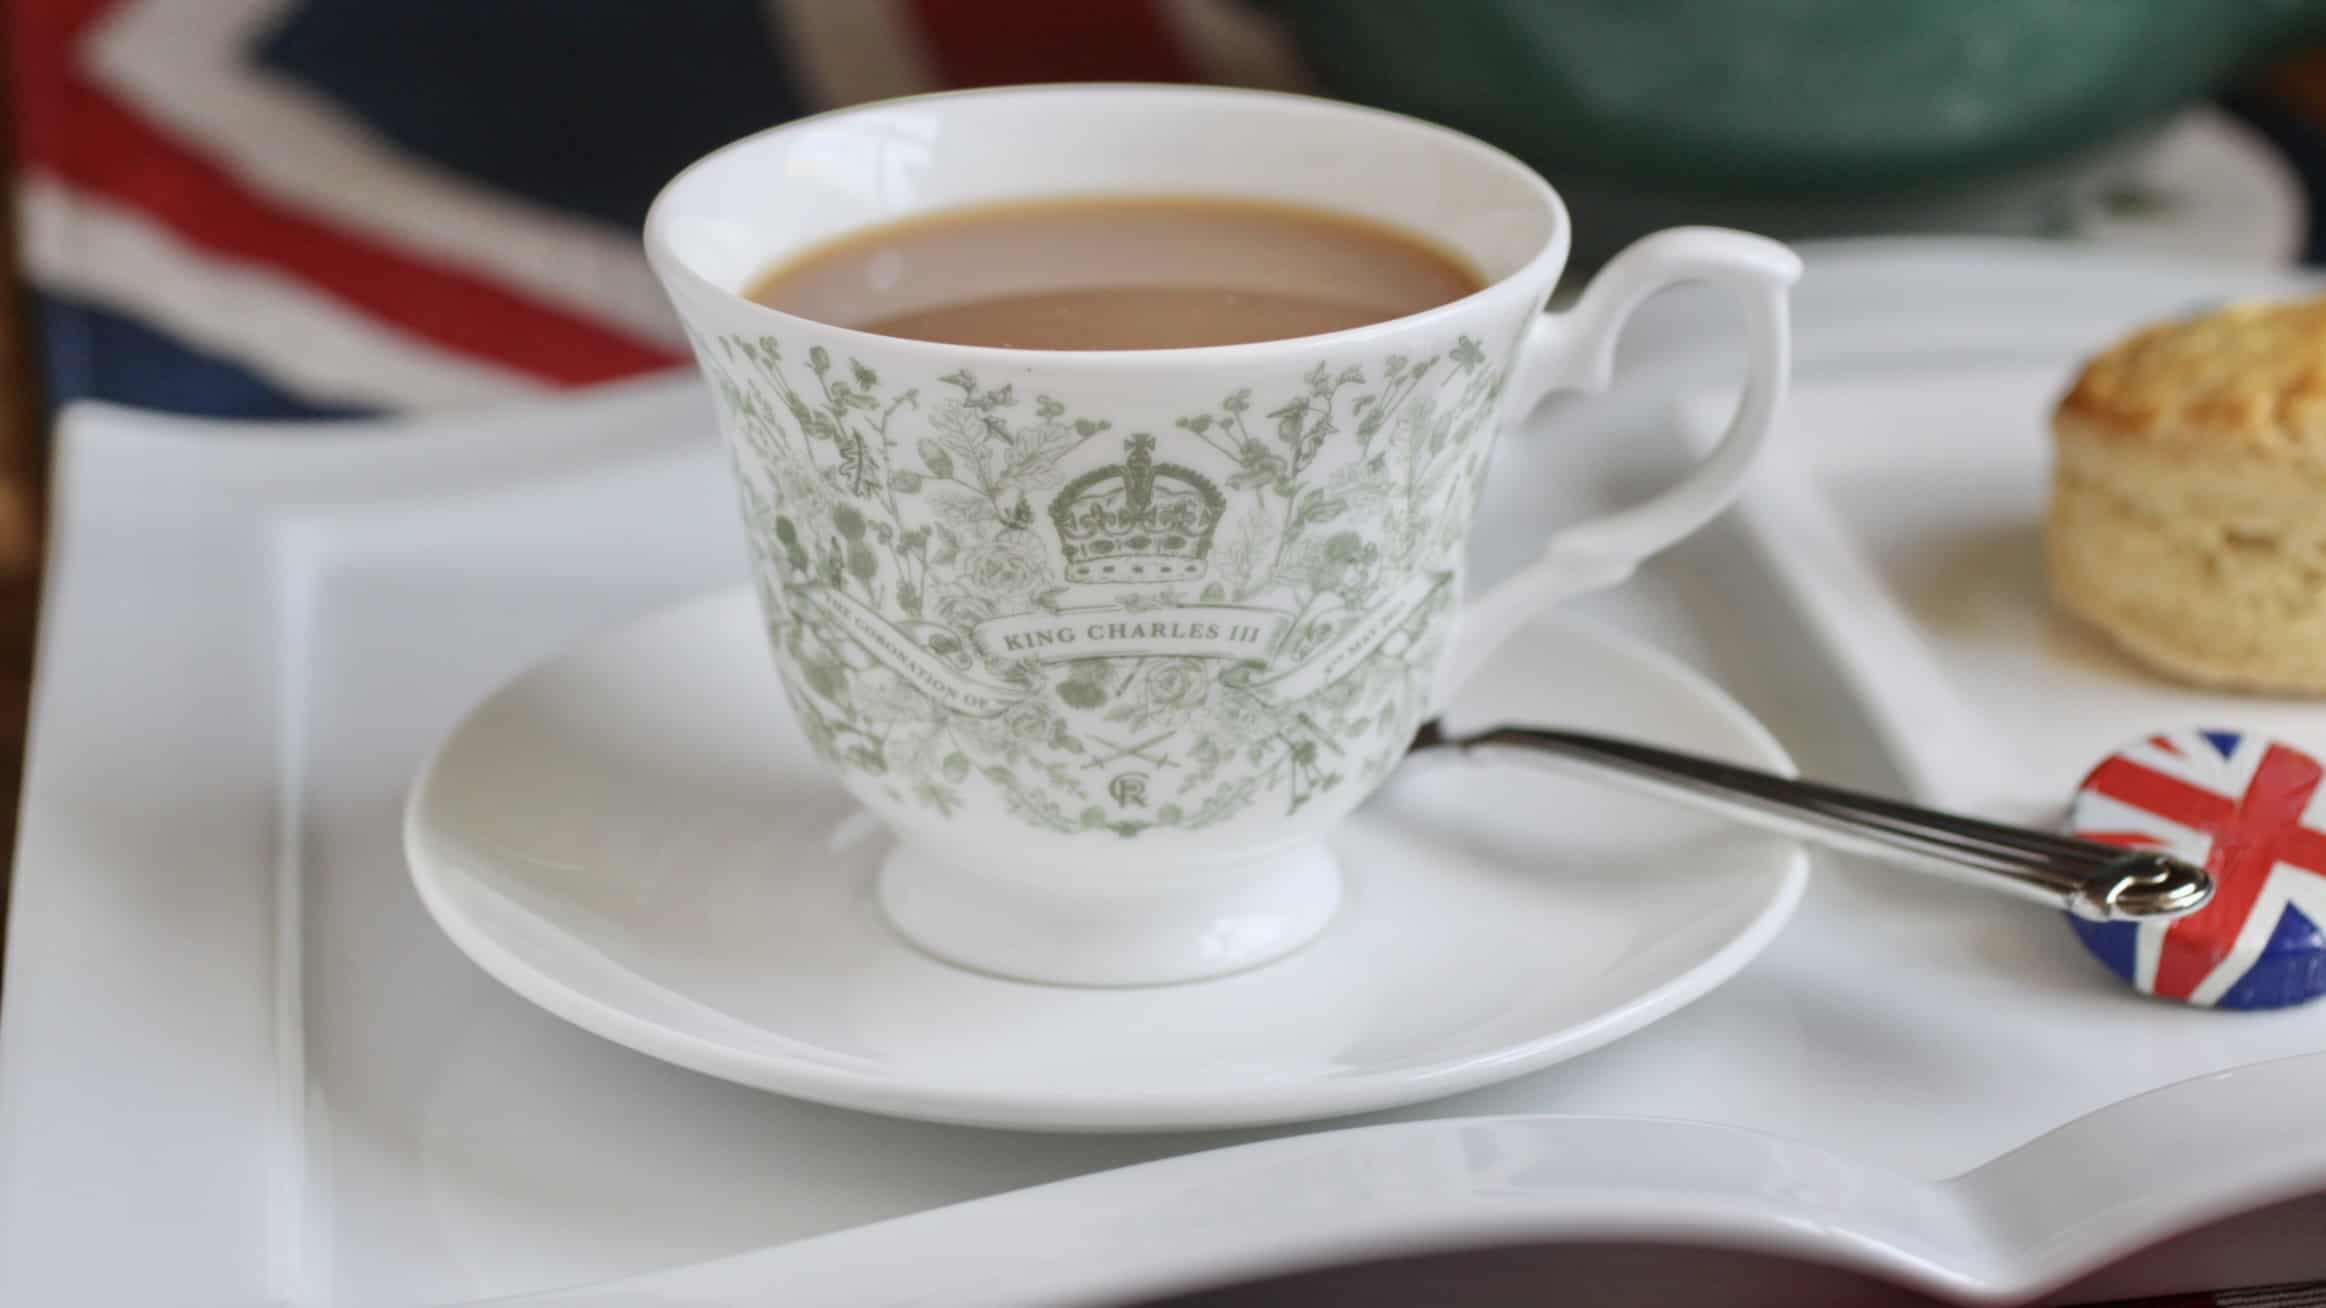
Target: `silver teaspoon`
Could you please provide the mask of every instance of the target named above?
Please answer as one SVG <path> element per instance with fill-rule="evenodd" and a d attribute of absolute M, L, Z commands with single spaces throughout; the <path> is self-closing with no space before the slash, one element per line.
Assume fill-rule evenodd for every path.
<path fill-rule="evenodd" d="M 1408 751 L 1449 750 L 1483 761 L 1522 763 L 1669 798 L 1757 827 L 1980 885 L 2098 922 L 2180 917 L 2205 905 L 2213 891 L 2207 872 L 2180 859 L 1961 816 L 1625 740 L 1578 732 L 1506 724 L 1454 737 L 1435 720 L 1423 724 Z"/>

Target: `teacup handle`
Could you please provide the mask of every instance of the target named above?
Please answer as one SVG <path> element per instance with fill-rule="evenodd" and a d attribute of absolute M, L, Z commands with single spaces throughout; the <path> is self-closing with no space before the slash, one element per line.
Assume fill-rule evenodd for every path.
<path fill-rule="evenodd" d="M 1642 561 L 1699 528 L 1734 500 L 1785 395 L 1789 368 L 1788 288 L 1798 279 L 1802 262 L 1789 248 L 1763 237 L 1716 228 L 1676 228 L 1649 235 L 1624 249 L 1598 272 L 1569 311 L 1542 315 L 1527 329 L 1514 372 L 1510 413 L 1521 418 L 1557 389 L 1604 390 L 1612 383 L 1615 348 L 1626 319 L 1649 295 L 1673 285 L 1698 281 L 1731 289 L 1742 308 L 1747 340 L 1747 376 L 1738 408 L 1719 444 L 1678 484 L 1643 503 L 1562 528 L 1550 537 L 1540 558 L 1464 605 L 1438 678 L 1431 711 L 1442 711 L 1455 689 L 1524 623 L 1558 601 L 1625 580 Z"/>

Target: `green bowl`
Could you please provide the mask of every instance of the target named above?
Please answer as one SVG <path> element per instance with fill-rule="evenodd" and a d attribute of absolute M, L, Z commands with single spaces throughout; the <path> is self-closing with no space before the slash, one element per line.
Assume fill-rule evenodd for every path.
<path fill-rule="evenodd" d="M 2059 165 L 2130 140 L 2220 88 L 2256 60 L 2321 30 L 2320 0 L 1253 0 L 1282 17 L 1330 93 L 1444 122 L 1505 146 L 1567 187 L 1578 181 L 1674 198 L 1766 199 L 1810 204 L 1972 189 Z"/>

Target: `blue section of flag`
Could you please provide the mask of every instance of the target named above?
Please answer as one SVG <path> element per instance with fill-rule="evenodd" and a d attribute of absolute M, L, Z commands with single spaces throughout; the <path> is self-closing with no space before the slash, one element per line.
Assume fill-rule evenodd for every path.
<path fill-rule="evenodd" d="M 2326 989 L 2326 934 L 2296 906 L 2287 905 L 2271 935 L 2262 956 L 2221 998 L 2216 1007 L 2235 1009 L 2274 1009 L 2306 1001 Z"/>
<path fill-rule="evenodd" d="M 45 294 L 33 297 L 45 357 L 46 397 L 52 411 L 73 399 L 97 399 L 162 411 L 216 417 L 311 419 L 369 416 L 372 411 L 356 407 L 318 404 L 295 397 L 223 359 L 195 349 L 136 320 L 81 301 Z"/>
<path fill-rule="evenodd" d="M 683 4 L 611 0 L 309 0 L 291 10 L 253 53 L 263 66 L 324 96 L 403 148 L 480 185 L 511 192 L 549 207 L 636 228 L 660 185 L 693 159 L 730 140 L 809 111 L 761 0 L 683 0 Z"/>
<path fill-rule="evenodd" d="M 2091 953 L 2120 977 L 2129 982 L 2135 979 L 2136 957 L 2139 929 L 2137 924 L 2129 922 L 2095 922 L 2069 915 L 2068 921 Z"/>
<path fill-rule="evenodd" d="M 2240 733 L 2215 730 L 2205 730 L 2198 733 L 2206 739 L 2225 760 L 2234 754 L 2241 738 Z"/>

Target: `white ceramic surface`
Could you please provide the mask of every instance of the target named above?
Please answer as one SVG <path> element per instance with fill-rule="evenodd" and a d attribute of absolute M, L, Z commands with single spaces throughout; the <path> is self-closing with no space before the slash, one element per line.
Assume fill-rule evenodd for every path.
<path fill-rule="evenodd" d="M 2326 750 L 2326 707 L 2302 700 L 2190 688 L 2149 672 L 2048 600 L 2039 538 L 2051 471 L 2048 415 L 2082 360 L 2137 325 L 2235 295 L 2316 293 L 2295 279 L 2126 262 L 2036 260 L 2002 249 L 1990 258 L 1924 257 L 1883 270 L 1901 299 L 1938 299 L 1914 337 L 1868 347 L 1846 370 L 1802 387 L 1783 420 L 1784 437 L 1739 513 L 1774 573 L 1786 582 L 1804 616 L 1857 685 L 1898 764 L 1927 799 L 2029 821 L 2056 821 L 2085 773 L 2112 750 L 2150 730 L 2217 725 L 2264 731 L 2314 750 Z M 1711 441 L 1727 409 L 1712 399 L 1698 405 L 1698 428 Z M 1966 320 L 1966 303 L 1982 305 L 1984 323 Z"/>
<path fill-rule="evenodd" d="M 61 433 L 48 601 L 0 1009 L 0 1303 L 404 1307 L 549 1291 L 720 1259 L 694 1286 L 744 1302 L 856 1302 L 920 1266 L 1024 1304 L 1103 1225 L 1106 1267 L 1191 1284 L 1349 1252 L 1328 1230 L 1346 1216 L 1358 1240 L 1394 1226 L 1412 1246 L 1594 1237 L 1659 1240 L 1658 1268 L 1688 1263 L 1688 1245 L 1889 1260 L 1901 1226 L 1866 1207 L 1900 1193 L 1978 1215 L 1979 1243 L 1950 1218 L 1913 1246 L 1909 1283 L 2012 1299 L 2126 1258 L 2073 1293 L 2116 1297 L 2326 1275 L 2316 1205 L 2136 1254 L 2159 1235 L 2326 1183 L 2312 1148 L 2326 1070 L 2269 1059 L 2325 1049 L 2315 1011 L 2222 1016 L 2139 1002 L 2079 950 L 2054 914 L 1849 860 L 1822 859 L 1791 925 L 1732 981 L 1643 1031 L 1552 1069 L 1357 1121 L 1378 1130 L 1072 1136 L 937 1126 L 854 1113 L 724 1083 L 636 1054 L 551 1017 L 466 963 L 419 906 L 400 852 L 401 803 L 425 752 L 496 686 L 593 631 L 743 575 L 710 409 L 689 380 L 463 420 L 284 429 L 79 409 Z M 1801 375 L 1819 381 L 1917 349 L 2067 349 L 2179 301 L 2287 288 L 2267 272 L 2075 256 L 2055 248 L 1952 242 L 1817 249 L 1799 292 Z M 1732 517 L 1577 607 L 1702 669 L 1777 734 L 1809 774 L 1895 787 L 1896 772 L 1856 701 Z M 1642 309 L 1615 394 L 1571 401 L 1503 443 L 1480 513 L 1473 574 L 1491 581 L 1534 555 L 1542 524 L 1621 505 L 1672 477 L 1671 400 L 1734 376 L 1718 298 L 1680 290 Z M 1090 1190 L 1048 1190 L 1080 1211 L 1027 1229 L 1014 1198 L 939 1240 L 912 1215 L 1150 1160 L 1186 1159 Z M 1708 1260 L 1708 1301 L 1786 1303 L 1772 1268 Z M 1436 1156 L 1477 1184 L 1412 1187 L 1370 1162 L 1378 1146 Z M 1518 1115 L 1521 1134 L 1451 1122 Z M 1238 1145 L 1281 1138 L 1249 1173 Z M 2184 1088 L 2121 1112 L 2109 1106 L 2176 1082 Z M 1737 1200 L 1755 1186 L 1809 1206 Z M 595 1308 L 642 1301 L 608 1289 Z"/>
<path fill-rule="evenodd" d="M 1343 896 L 1340 855 L 1325 837 L 1392 773 L 1414 731 L 1512 631 L 1556 602 L 1613 584 L 1729 504 L 1782 399 L 1788 359 L 1787 292 L 1801 265 L 1784 246 L 1742 233 L 1692 227 L 1653 234 L 1609 261 L 1569 310 L 1544 313 L 1570 249 L 1570 220 L 1551 186 L 1513 157 L 1440 125 L 1324 99 L 1212 87 L 1050 85 L 963 91 L 852 107 L 771 128 L 707 154 L 663 188 L 645 222 L 646 252 L 683 322 L 728 438 L 768 641 L 812 753 L 896 836 L 877 878 L 877 903 L 900 932 L 928 952 L 986 972 L 1066 985 L 1140 985 L 1226 975 L 1287 954 L 1323 930 Z M 1442 240 L 1485 284 L 1420 312 L 1319 335 L 1202 348 L 1041 351 L 900 339 L 799 317 L 747 298 L 756 279 L 850 232 L 998 202 L 1131 193 L 1226 196 L 1355 215 Z M 1618 332 L 1644 299 L 1681 281 L 1727 290 L 1746 346 L 1743 397 L 1720 451 L 1660 496 L 1545 534 L 1541 558 L 1491 592 L 1462 597 L 1473 506 L 1498 433 L 1556 391 L 1608 387 Z M 854 311 L 875 318 L 1093 275 L 1062 254 L 1024 269 L 989 260 L 875 268 Z M 1317 242 L 1254 269 L 1255 290 L 1330 290 L 1357 271 Z"/>
<path fill-rule="evenodd" d="M 2268 1147 L 2270 1181 L 2284 1193 L 2326 1174 L 2326 1132 L 2282 1140 L 2267 1123 L 2306 1106 L 2326 1068 L 2326 1055 L 2252 1067 L 2115 1106 L 1957 1179 L 1921 1183 L 1784 1140 L 1703 1124 L 1545 1116 L 1437 1122 L 1285 1140 L 1079 1179 L 713 1264 L 509 1303 L 506 1308 L 747 1308 L 783 1284 L 786 1305 L 937 1302 L 969 1308 L 1104 1304 L 1267 1272 L 1459 1247 L 1557 1240 L 1634 1239 L 1732 1241 L 1850 1269 L 1929 1294 L 1970 1302 L 2021 1302 L 2071 1268 L 2089 1267 L 2121 1248 L 2176 1233 L 2154 1196 L 2171 1193 L 2181 1209 L 2219 1212 L 2254 1192 L 2251 1164 L 2224 1166 L 2220 1151 Z M 1704 1302 L 1766 1301 L 1751 1282 L 1705 1293 Z M 1888 1294 L 1864 1289 L 1829 1302 L 1883 1302 Z M 1021 1242 L 1039 1231 L 1037 1254 Z"/>
<path fill-rule="evenodd" d="M 421 898 L 455 943 L 502 982 L 580 1026 L 686 1067 L 823 1102 L 913 1117 L 1048 1130 L 1168 1130 L 1263 1124 L 1391 1107 L 1502 1080 L 1585 1052 L 1662 1017 L 1727 979 L 1772 940 L 1801 894 L 1807 861 L 1797 846 L 1590 787 L 1447 759 L 1428 759 L 1356 815 L 1332 842 L 1350 884 L 1337 920 L 1298 954 L 1228 978 L 1166 987 L 1091 989 L 1032 985 L 972 972 L 917 953 L 872 907 L 881 840 L 831 849 L 852 802 L 804 746 L 773 682 L 750 594 L 739 590 L 692 602 L 579 647 L 524 675 L 459 726 L 414 785 L 405 839 Z M 1522 632 L 1455 707 L 1459 720 L 1579 722 L 1783 771 L 1791 764 L 1759 726 L 1701 678 L 1633 642 L 1575 626 Z"/>

